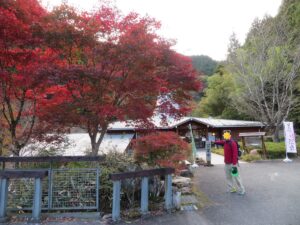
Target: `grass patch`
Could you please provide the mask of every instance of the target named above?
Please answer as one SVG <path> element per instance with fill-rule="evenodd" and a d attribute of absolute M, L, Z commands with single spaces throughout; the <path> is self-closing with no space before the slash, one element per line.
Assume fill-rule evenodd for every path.
<path fill-rule="evenodd" d="M 263 158 L 259 155 L 254 155 L 246 154 L 241 156 L 241 160 L 248 162 L 260 160 Z"/>
<path fill-rule="evenodd" d="M 213 148 L 211 149 L 212 153 L 213 153 L 224 156 L 224 152 L 223 148 Z"/>
<path fill-rule="evenodd" d="M 281 142 L 275 143 L 277 142 L 265 142 L 266 147 L 267 151 L 268 158 L 271 159 L 280 159 L 285 158 L 286 155 L 285 142 Z M 297 152 L 299 152 L 300 150 L 300 142 L 299 140 L 296 144 Z M 289 152 L 289 157 L 297 157 L 297 154 L 290 154 Z M 258 149 L 258 151 L 261 155 L 262 154 L 262 150 L 260 149 Z"/>

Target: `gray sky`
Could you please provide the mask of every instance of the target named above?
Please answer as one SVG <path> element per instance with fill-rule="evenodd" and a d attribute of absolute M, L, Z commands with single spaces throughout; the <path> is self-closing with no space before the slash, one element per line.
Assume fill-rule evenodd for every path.
<path fill-rule="evenodd" d="M 174 47 L 175 50 L 185 55 L 207 55 L 217 60 L 224 60 L 226 57 L 229 40 L 230 35 L 234 32 L 241 43 L 243 43 L 247 33 L 253 21 L 256 17 L 261 18 L 265 15 L 275 16 L 281 3 L 281 0 L 113 0 L 121 11 L 126 14 L 131 11 L 135 11 L 142 15 L 148 15 L 162 22 L 162 27 L 159 33 L 163 37 L 175 39 L 178 43 Z M 68 4 L 72 5 L 80 9 L 87 10 L 91 10 L 96 7 L 99 0 L 67 0 Z M 48 6 L 59 5 L 62 0 L 42 0 L 43 4 Z"/>

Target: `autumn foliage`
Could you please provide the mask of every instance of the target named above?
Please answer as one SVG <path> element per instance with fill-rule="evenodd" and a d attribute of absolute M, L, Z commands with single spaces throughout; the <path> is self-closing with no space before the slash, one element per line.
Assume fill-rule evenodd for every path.
<path fill-rule="evenodd" d="M 0 3 L 0 113 L 1 129 L 5 130 L 4 133 L 9 135 L 8 139 L 11 141 L 9 148 L 14 155 L 18 155 L 21 148 L 25 146 L 32 134 L 36 120 L 36 103 L 37 97 L 41 94 L 47 79 L 41 72 L 42 67 L 47 67 L 51 64 L 53 51 L 45 46 L 42 35 L 43 24 L 42 19 L 46 12 L 36 0 L 31 0 L 25 1 L 19 0 L 11 1 L 9 0 L 5 1 L 1 0 Z"/>
<path fill-rule="evenodd" d="M 74 126 L 84 128 L 88 133 L 91 140 L 92 154 L 97 155 L 101 143 L 110 123 L 127 120 L 146 121 L 156 112 L 166 116 L 177 117 L 185 115 L 190 109 L 191 91 L 199 90 L 200 84 L 196 79 L 196 72 L 193 68 L 190 59 L 177 53 L 171 49 L 173 43 L 161 37 L 157 33 L 161 23 L 147 16 L 143 17 L 135 13 L 124 15 L 114 7 L 103 5 L 93 12 L 80 12 L 66 4 L 56 7 L 51 11 L 45 10 L 37 0 L 0 0 L 0 113 L 3 126 L 9 131 L 12 141 L 11 150 L 16 156 L 32 137 L 44 138 L 46 133 L 53 132 L 58 133 Z"/>
<path fill-rule="evenodd" d="M 135 157 L 138 161 L 147 163 L 151 166 L 155 166 L 158 165 L 162 167 L 172 167 L 178 170 L 183 166 L 182 161 L 188 158 L 188 157 L 191 152 L 189 145 L 183 140 L 174 132 L 158 132 L 156 133 L 150 134 L 139 138 L 135 141 L 134 146 L 134 151 Z"/>

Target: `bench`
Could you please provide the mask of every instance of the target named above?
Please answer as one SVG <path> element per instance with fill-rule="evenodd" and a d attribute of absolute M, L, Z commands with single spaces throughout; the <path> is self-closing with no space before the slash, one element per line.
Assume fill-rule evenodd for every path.
<path fill-rule="evenodd" d="M 34 185 L 34 195 L 32 213 L 32 217 L 29 222 L 36 223 L 40 222 L 41 209 L 42 201 L 42 179 L 47 176 L 48 176 L 48 170 L 3 170 L 1 171 L 0 172 L 0 223 L 5 223 L 7 220 L 7 212 L 6 212 L 8 193 L 8 189 L 9 179 L 31 178 L 35 178 Z"/>

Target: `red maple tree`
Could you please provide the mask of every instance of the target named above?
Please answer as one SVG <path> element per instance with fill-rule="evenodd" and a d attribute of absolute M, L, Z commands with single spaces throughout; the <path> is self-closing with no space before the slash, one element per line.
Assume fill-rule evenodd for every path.
<path fill-rule="evenodd" d="M 186 160 L 191 152 L 191 150 L 187 143 L 183 140 L 182 140 L 180 136 L 174 132 L 156 132 L 158 133 L 153 133 L 139 138 L 135 140 L 133 147 L 134 147 L 134 151 L 135 157 L 138 161 L 147 163 L 151 166 L 171 167 L 176 168 L 177 171 L 183 167 L 182 160 Z"/>
<path fill-rule="evenodd" d="M 55 9 L 49 18 L 54 20 L 55 28 L 49 26 L 49 43 L 56 43 L 56 39 L 60 39 L 59 44 L 52 44 L 53 48 L 61 55 L 65 63 L 49 71 L 49 75 L 56 84 L 60 83 L 60 90 L 52 96 L 45 114 L 48 119 L 53 115 L 56 122 L 70 126 L 79 126 L 87 130 L 91 139 L 92 155 L 98 155 L 98 150 L 110 123 L 119 120 L 128 120 L 145 121 L 153 115 L 154 110 L 161 112 L 165 115 L 182 116 L 189 110 L 190 91 L 199 89 L 200 84 L 196 79 L 196 72 L 192 67 L 189 59 L 171 50 L 171 43 L 158 36 L 156 32 L 160 25 L 157 21 L 148 17 L 141 17 L 137 14 L 133 13 L 123 17 L 115 8 L 103 7 L 94 13 L 79 13 L 72 8 L 64 5 Z M 57 98 L 62 98 L 62 91 L 65 96 L 66 100 L 60 103 Z M 160 106 L 156 105 L 159 98 Z M 55 35 L 53 40 L 53 31 Z"/>
<path fill-rule="evenodd" d="M 162 115 L 175 117 L 183 115 L 189 110 L 190 102 L 190 91 L 199 90 L 200 84 L 196 79 L 196 72 L 192 67 L 189 59 L 171 50 L 172 43 L 156 35 L 160 25 L 154 18 L 142 17 L 135 13 L 131 13 L 125 16 L 116 9 L 107 6 L 103 6 L 93 13 L 83 12 L 79 13 L 75 9 L 64 4 L 49 12 L 43 9 L 36 0 L 7 0 L 0 2 L 0 77 L 1 89 L 0 94 L 1 114 L 11 135 L 13 154 L 19 155 L 20 149 L 25 146 L 32 134 L 43 134 L 47 130 L 76 126 L 86 129 L 90 136 L 93 155 L 97 155 L 101 143 L 110 123 L 119 120 L 125 120 L 146 121 L 152 116 L 154 111 Z"/>
<path fill-rule="evenodd" d="M 10 149 L 13 154 L 18 156 L 21 150 L 27 143 L 33 132 L 36 120 L 36 100 L 44 86 L 45 78 L 41 72 L 41 68 L 48 65 L 51 60 L 52 51 L 44 47 L 42 34 L 43 18 L 47 12 L 42 8 L 37 0 L 7 0 L 5 1 L 0 1 L 0 112 L 2 125 L 9 133 L 11 141 Z"/>

